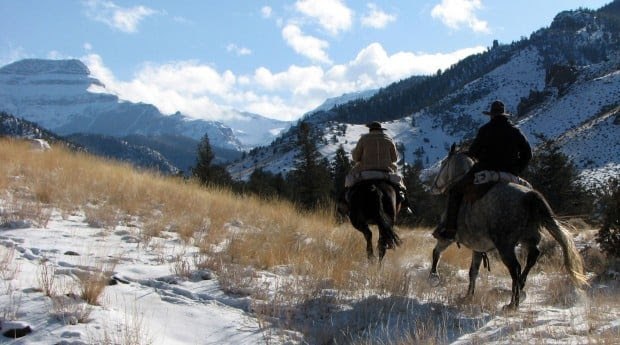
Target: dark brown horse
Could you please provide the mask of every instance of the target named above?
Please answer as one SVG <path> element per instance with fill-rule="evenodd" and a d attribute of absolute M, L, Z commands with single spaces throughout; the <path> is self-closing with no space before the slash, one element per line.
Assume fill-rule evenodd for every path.
<path fill-rule="evenodd" d="M 397 200 L 397 191 L 391 183 L 383 180 L 367 180 L 358 183 L 352 187 L 349 193 L 350 199 L 348 210 L 339 207 L 339 212 L 348 214 L 350 220 L 352 225 L 363 234 L 366 241 L 366 251 L 369 259 L 373 259 L 374 255 L 372 241 L 372 233 L 369 227 L 371 225 L 377 225 L 379 232 L 379 237 L 377 247 L 379 262 L 383 259 L 387 249 L 392 249 L 401 244 L 401 240 L 394 230 L 394 225 L 400 206 Z"/>

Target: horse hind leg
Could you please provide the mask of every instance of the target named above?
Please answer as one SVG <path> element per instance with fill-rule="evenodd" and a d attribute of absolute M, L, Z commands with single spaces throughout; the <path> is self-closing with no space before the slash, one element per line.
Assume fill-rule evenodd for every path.
<path fill-rule="evenodd" d="M 510 304 L 505 307 L 508 309 L 514 309 L 518 308 L 520 300 L 520 283 L 521 267 L 517 259 L 515 252 L 515 246 L 509 245 L 502 246 L 496 246 L 499 252 L 501 259 L 508 269 L 510 273 L 512 280 L 512 291 Z"/>
<path fill-rule="evenodd" d="M 365 239 L 366 243 L 366 250 L 367 256 L 369 260 L 373 260 L 374 258 L 374 253 L 372 243 L 372 233 L 370 229 L 367 224 L 363 223 L 355 223 L 353 224 L 352 224 L 356 229 L 362 233 Z"/>
<path fill-rule="evenodd" d="M 524 288 L 527 277 L 531 269 L 535 264 L 540 254 L 540 251 L 537 246 L 537 241 L 532 241 L 527 243 L 527 251 L 528 253 L 526 265 L 520 275 L 519 282 L 519 286 L 522 291 Z"/>

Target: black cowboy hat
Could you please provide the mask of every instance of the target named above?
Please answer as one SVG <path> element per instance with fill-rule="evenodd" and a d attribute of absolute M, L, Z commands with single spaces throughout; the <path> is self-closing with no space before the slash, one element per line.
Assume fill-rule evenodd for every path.
<path fill-rule="evenodd" d="M 484 111 L 481 113 L 488 115 L 503 115 L 507 116 L 511 115 L 505 112 L 505 106 L 503 102 L 498 100 L 497 100 L 492 103 L 490 107 L 490 111 Z"/>
<path fill-rule="evenodd" d="M 382 127 L 381 123 L 377 121 L 374 121 L 365 125 L 371 130 L 386 130 L 386 128 Z"/>

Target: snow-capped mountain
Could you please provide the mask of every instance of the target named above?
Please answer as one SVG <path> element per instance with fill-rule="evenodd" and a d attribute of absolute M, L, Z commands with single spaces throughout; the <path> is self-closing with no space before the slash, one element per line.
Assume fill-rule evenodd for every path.
<path fill-rule="evenodd" d="M 147 136 L 183 136 L 198 140 L 207 132 L 212 146 L 235 151 L 242 151 L 257 145 L 267 145 L 278 133 L 278 129 L 287 128 L 287 123 L 269 119 L 253 114 L 244 114 L 235 112 L 237 119 L 229 121 L 230 126 L 240 126 L 234 129 L 220 122 L 191 118 L 180 113 L 170 115 L 162 114 L 154 105 L 124 101 L 111 93 L 105 93 L 105 86 L 98 80 L 92 77 L 87 67 L 80 60 L 53 60 L 27 59 L 18 61 L 0 68 L 0 110 L 36 123 L 45 128 L 62 135 L 74 133 L 92 133 L 120 137 L 137 134 Z M 257 130 L 251 132 L 248 122 Z M 252 121 L 241 121 L 249 118 Z"/>
<path fill-rule="evenodd" d="M 399 145 L 404 159 L 408 164 L 418 159 L 429 169 L 445 156 L 450 145 L 473 137 L 478 127 L 489 119 L 483 113 L 496 98 L 504 101 L 514 121 L 525 133 L 533 145 L 539 144 L 537 135 L 541 134 L 557 143 L 582 172 L 582 177 L 594 182 L 610 175 L 620 176 L 620 42 L 620 1 L 616 1 L 597 11 L 581 10 L 563 12 L 557 15 L 550 27 L 538 30 L 529 38 L 507 45 L 495 43 L 487 52 L 468 57 L 441 74 L 423 79 L 416 77 L 387 87 L 366 99 L 359 99 L 327 109 L 323 108 L 312 112 L 305 118 L 320 132 L 318 141 L 321 153 L 331 159 L 340 144 L 350 152 L 360 136 L 368 130 L 362 123 L 374 120 L 382 121 Z M 236 178 L 245 179 L 256 167 L 275 173 L 285 173 L 291 169 L 296 150 L 294 143 L 295 130 L 290 130 L 269 147 L 255 152 L 244 160 L 231 165 L 229 170 Z"/>
<path fill-rule="evenodd" d="M 220 121 L 225 125 L 233 129 L 234 136 L 245 146 L 250 148 L 269 144 L 283 131 L 290 127 L 291 122 L 272 119 L 255 114 L 246 112 L 241 112 Z"/>

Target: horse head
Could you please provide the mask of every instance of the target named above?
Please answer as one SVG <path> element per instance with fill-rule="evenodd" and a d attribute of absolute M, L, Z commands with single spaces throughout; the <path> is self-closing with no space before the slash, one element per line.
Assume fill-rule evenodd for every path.
<path fill-rule="evenodd" d="M 446 192 L 453 182 L 457 181 L 469 171 L 474 164 L 474 161 L 464 153 L 459 151 L 456 146 L 457 145 L 453 143 L 447 157 L 442 160 L 437 174 L 431 186 L 431 193 L 436 194 L 442 194 Z"/>

